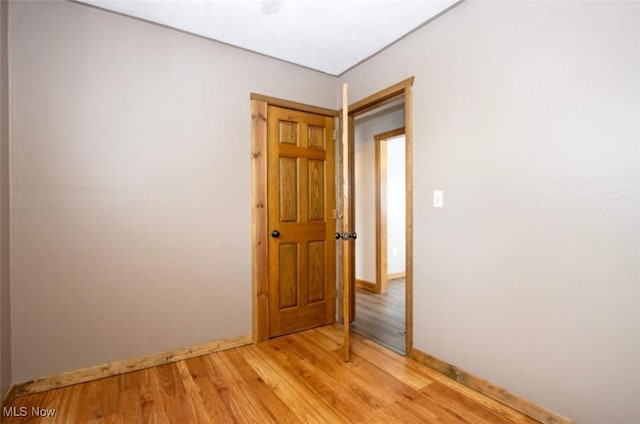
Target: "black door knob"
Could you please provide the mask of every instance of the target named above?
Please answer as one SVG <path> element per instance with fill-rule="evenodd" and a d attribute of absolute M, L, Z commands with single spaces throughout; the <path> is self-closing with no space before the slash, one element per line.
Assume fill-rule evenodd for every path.
<path fill-rule="evenodd" d="M 280 232 L 278 230 L 274 230 L 271 232 L 271 236 L 274 238 L 278 238 L 280 236 Z"/>

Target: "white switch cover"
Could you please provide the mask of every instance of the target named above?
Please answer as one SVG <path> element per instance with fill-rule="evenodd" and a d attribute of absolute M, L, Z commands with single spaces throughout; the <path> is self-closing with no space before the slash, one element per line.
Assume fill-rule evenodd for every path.
<path fill-rule="evenodd" d="M 439 190 L 435 190 L 433 193 L 433 207 L 438 208 L 442 208 L 443 206 L 443 191 Z"/>

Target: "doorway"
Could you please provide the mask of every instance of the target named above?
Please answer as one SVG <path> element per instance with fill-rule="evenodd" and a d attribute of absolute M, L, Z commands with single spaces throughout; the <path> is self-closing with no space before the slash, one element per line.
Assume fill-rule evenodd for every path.
<path fill-rule="evenodd" d="M 370 204 L 366 215 L 356 216 L 356 205 L 358 201 L 358 191 L 363 189 L 356 184 L 356 130 L 358 126 L 357 120 L 369 117 L 396 108 L 402 117 L 388 126 L 370 134 L 369 139 L 387 130 L 398 129 L 404 126 L 405 138 L 405 170 L 404 174 L 405 186 L 405 222 L 404 226 L 405 240 L 405 269 L 404 286 L 400 285 L 397 291 L 404 295 L 404 299 L 400 298 L 400 303 L 404 303 L 404 311 L 400 310 L 399 314 L 404 314 L 404 327 L 406 332 L 403 345 L 401 338 L 394 349 L 408 356 L 412 354 L 413 340 L 413 179 L 412 154 L 412 87 L 414 78 L 412 77 L 371 95 L 350 105 L 348 111 L 348 142 L 341 147 L 344 153 L 343 162 L 348 163 L 342 177 L 345 181 L 342 200 L 348 224 L 343 226 L 345 232 L 357 231 L 358 239 L 362 240 L 361 221 L 369 219 L 374 215 L 374 205 Z M 362 308 L 366 307 L 363 300 L 356 299 L 356 259 L 358 249 L 354 246 L 345 263 L 339 288 L 345 301 L 349 300 L 348 316 L 352 318 L 349 322 L 357 322 Z M 370 292 L 382 291 L 383 280 L 380 276 L 370 277 L 375 273 L 384 273 L 380 266 L 372 273 L 369 267 L 369 278 L 359 278 L 361 285 L 366 285 Z M 371 252 L 380 244 L 370 238 L 360 245 Z M 398 332 L 403 333 L 401 318 L 395 321 L 401 326 Z M 348 330 L 345 330 L 345 348 L 348 343 Z M 372 334 L 366 334 L 370 338 L 374 338 Z M 386 344 L 380 340 L 375 340 L 382 344 Z M 369 253 L 369 259 L 373 254 Z"/>
<path fill-rule="evenodd" d="M 405 187 L 406 183 L 405 160 L 404 97 L 400 96 L 393 101 L 355 119 L 354 140 L 355 213 L 358 238 L 355 243 L 356 271 L 355 301 L 357 312 L 351 324 L 352 330 L 400 354 L 406 354 L 406 204 Z"/>
<path fill-rule="evenodd" d="M 406 183 L 405 179 L 406 169 L 405 151 L 406 147 L 405 129 L 401 127 L 375 136 L 376 190 L 376 272 L 379 285 L 376 292 L 387 293 L 389 281 L 404 278 L 406 273 Z"/>

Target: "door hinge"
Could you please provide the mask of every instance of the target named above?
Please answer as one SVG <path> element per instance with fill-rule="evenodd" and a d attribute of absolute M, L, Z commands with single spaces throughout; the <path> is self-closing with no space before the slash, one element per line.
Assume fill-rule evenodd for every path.
<path fill-rule="evenodd" d="M 336 130 L 333 130 L 332 133 L 332 137 L 333 141 L 336 141 L 337 139 L 337 135 Z"/>

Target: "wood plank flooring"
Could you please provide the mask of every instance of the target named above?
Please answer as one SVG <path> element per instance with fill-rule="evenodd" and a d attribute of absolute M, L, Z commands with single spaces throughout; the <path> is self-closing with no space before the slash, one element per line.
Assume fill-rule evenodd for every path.
<path fill-rule="evenodd" d="M 26 411 L 26 417 L 4 417 L 2 422 L 8 424 L 21 423 L 265 423 L 440 423 L 445 424 L 530 423 L 534 421 L 439 374 L 414 361 L 401 356 L 355 334 L 352 343 L 352 361 L 346 364 L 342 359 L 342 332 L 339 326 L 327 326 L 252 345 L 55 390 L 16 398 L 9 406 L 16 412 Z M 31 408 L 55 409 L 55 417 L 36 417 Z"/>
<path fill-rule="evenodd" d="M 405 284 L 405 278 L 388 280 L 388 289 L 386 294 L 377 294 L 362 288 L 356 288 L 356 318 L 351 325 L 352 330 L 400 354 L 405 354 L 406 347 Z"/>

